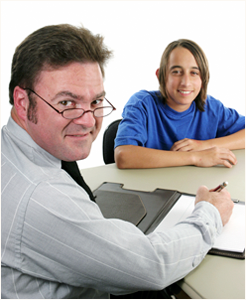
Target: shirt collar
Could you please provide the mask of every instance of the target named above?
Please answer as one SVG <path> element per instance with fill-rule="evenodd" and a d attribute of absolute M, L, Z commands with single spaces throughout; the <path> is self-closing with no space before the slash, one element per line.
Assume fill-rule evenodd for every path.
<path fill-rule="evenodd" d="M 194 101 L 193 101 L 188 109 L 182 112 L 179 112 L 173 109 L 167 104 L 164 105 L 165 109 L 165 112 L 168 116 L 173 118 L 175 119 L 179 118 L 178 119 L 182 117 L 182 118 L 186 116 L 189 116 L 190 118 L 190 114 L 195 111 L 196 107 L 196 105 Z"/>
<path fill-rule="evenodd" d="M 61 168 L 61 160 L 55 157 L 42 148 L 37 144 L 35 142 L 27 132 L 14 121 L 12 117 L 10 117 L 6 126 L 8 132 L 12 137 L 21 150 L 24 151 L 25 155 L 29 157 L 29 159 L 33 161 L 38 164 L 47 165 L 47 166 L 52 165 L 56 167 Z"/>

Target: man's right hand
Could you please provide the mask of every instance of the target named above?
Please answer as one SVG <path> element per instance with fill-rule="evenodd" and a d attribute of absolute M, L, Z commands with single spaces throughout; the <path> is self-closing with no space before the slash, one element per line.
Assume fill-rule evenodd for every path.
<path fill-rule="evenodd" d="M 198 190 L 196 196 L 195 204 L 196 204 L 201 201 L 205 201 L 209 202 L 217 208 L 220 214 L 222 220 L 223 226 L 229 221 L 234 205 L 233 201 L 231 199 L 230 194 L 225 188 L 219 192 L 209 192 L 208 188 L 205 186 L 200 186 Z"/>

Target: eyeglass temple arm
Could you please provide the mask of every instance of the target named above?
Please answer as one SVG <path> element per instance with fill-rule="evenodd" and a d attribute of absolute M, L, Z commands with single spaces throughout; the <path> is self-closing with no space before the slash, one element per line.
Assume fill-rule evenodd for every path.
<path fill-rule="evenodd" d="M 64 112 L 61 112 L 54 107 L 52 105 L 39 95 L 33 90 L 29 88 L 22 88 L 22 89 L 31 91 L 33 93 L 38 97 L 41 99 L 52 108 L 58 113 L 61 114 Z"/>
<path fill-rule="evenodd" d="M 60 114 L 64 113 L 59 111 L 55 108 L 43 98 L 39 95 L 33 90 L 29 88 L 22 88 L 21 86 L 22 89 L 31 91 L 33 93 L 40 98 L 45 102 L 56 111 Z M 117 110 L 116 109 L 112 103 L 105 97 L 106 101 L 112 106 L 113 110 Z"/>
<path fill-rule="evenodd" d="M 116 109 L 112 103 L 105 97 L 106 101 L 112 106 L 113 110 L 117 110 Z"/>

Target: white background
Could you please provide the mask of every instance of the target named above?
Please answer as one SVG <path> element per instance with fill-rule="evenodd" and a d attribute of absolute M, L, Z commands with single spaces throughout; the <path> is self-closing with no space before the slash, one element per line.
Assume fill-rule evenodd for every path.
<path fill-rule="evenodd" d="M 240 113 L 245 115 L 245 1 L 1 1 L 1 126 L 7 123 L 11 107 L 8 103 L 8 88 L 12 58 L 15 48 L 24 38 L 35 30 L 47 25 L 66 23 L 78 26 L 82 24 L 95 34 L 99 33 L 105 37 L 105 44 L 114 51 L 114 57 L 109 62 L 106 69 L 105 88 L 108 99 L 113 103 L 117 110 L 104 119 L 102 130 L 93 145 L 90 157 L 78 163 L 80 168 L 87 168 L 104 164 L 102 156 L 102 139 L 104 130 L 112 121 L 121 117 L 122 110 L 131 95 L 141 89 L 153 90 L 158 89 L 158 82 L 155 76 L 155 72 L 159 65 L 161 56 L 166 46 L 171 42 L 180 38 L 185 38 L 193 40 L 201 46 L 208 58 L 210 69 L 210 82 L 208 88 L 208 93 L 220 100 L 227 106 L 234 108 Z"/>

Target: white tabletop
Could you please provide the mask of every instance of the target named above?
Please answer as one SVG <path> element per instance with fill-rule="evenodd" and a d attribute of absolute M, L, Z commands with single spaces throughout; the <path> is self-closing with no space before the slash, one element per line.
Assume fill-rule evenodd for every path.
<path fill-rule="evenodd" d="M 227 190 L 231 193 L 230 197 L 245 201 L 245 150 L 238 150 L 233 151 L 237 157 L 238 163 L 230 169 L 222 166 L 218 166 L 210 168 L 200 168 L 191 166 L 153 169 L 145 169 L 119 170 L 115 164 L 106 165 L 88 169 L 81 170 L 83 177 L 93 191 L 104 182 L 111 182 L 123 184 L 123 188 L 134 190 L 149 191 L 153 191 L 157 188 L 176 190 L 185 193 L 196 193 L 197 189 L 200 185 L 205 185 L 210 189 L 216 187 L 224 181 L 228 181 L 228 185 Z M 192 298 L 202 298 L 213 299 L 217 298 L 224 299 L 245 299 L 245 260 L 235 259 L 211 255 L 207 255 L 200 265 L 179 283 L 183 290 Z"/>

